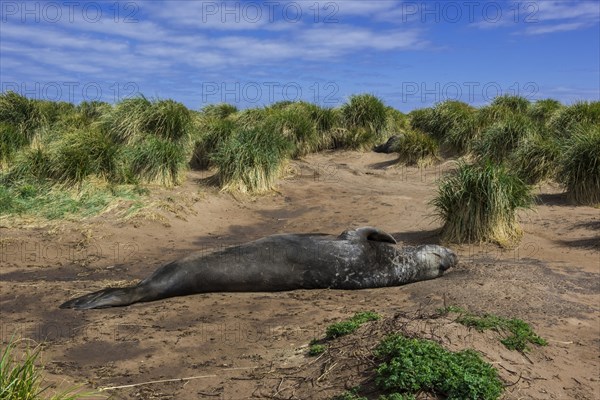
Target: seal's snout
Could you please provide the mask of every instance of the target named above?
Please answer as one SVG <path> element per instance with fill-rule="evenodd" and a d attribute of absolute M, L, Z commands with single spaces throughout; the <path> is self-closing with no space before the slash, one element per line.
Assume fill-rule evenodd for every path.
<path fill-rule="evenodd" d="M 445 256 L 441 257 L 440 267 L 441 271 L 445 271 L 452 267 L 455 267 L 458 263 L 458 257 L 452 250 L 446 249 L 445 248 L 446 252 Z"/>

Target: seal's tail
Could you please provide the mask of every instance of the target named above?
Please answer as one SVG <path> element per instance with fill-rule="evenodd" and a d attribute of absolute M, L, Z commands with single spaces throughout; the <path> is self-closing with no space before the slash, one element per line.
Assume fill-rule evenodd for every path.
<path fill-rule="evenodd" d="M 74 309 L 84 309 L 103 308 L 128 305 L 139 300 L 137 286 L 131 286 L 133 287 L 119 288 L 108 288 L 70 300 L 60 305 L 61 309 L 73 308 Z"/>

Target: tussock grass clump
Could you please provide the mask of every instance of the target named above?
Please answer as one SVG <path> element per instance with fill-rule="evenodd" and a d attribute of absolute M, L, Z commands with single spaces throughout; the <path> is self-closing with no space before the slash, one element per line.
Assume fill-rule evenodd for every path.
<path fill-rule="evenodd" d="M 34 129 L 41 125 L 42 119 L 34 100 L 31 100 L 26 97 L 11 91 L 0 94 L 0 122 L 12 125 L 20 130 L 26 137 L 29 143 L 34 135 Z"/>
<path fill-rule="evenodd" d="M 564 152 L 559 173 L 559 181 L 566 187 L 568 196 L 574 203 L 596 206 L 600 206 L 600 125 L 581 125 L 576 128 L 574 133 L 566 140 L 563 148 Z"/>
<path fill-rule="evenodd" d="M 352 95 L 348 102 L 341 107 L 344 129 L 339 131 L 335 139 L 337 145 L 345 148 L 357 150 L 362 149 L 369 149 L 380 142 L 384 140 L 384 130 L 386 123 L 386 107 L 382 101 L 374 95 L 368 94 Z"/>
<path fill-rule="evenodd" d="M 148 134 L 158 136 L 173 141 L 185 141 L 190 138 L 192 123 L 192 112 L 182 104 L 171 100 L 160 100 L 155 102 L 146 110 L 145 114 L 141 116 L 143 120 L 143 131 Z"/>
<path fill-rule="evenodd" d="M 502 245 L 509 245 L 517 241 L 522 233 L 516 219 L 516 211 L 521 208 L 530 208 L 533 203 L 530 187 L 523 182 L 517 175 L 509 171 L 504 165 L 499 165 L 486 160 L 480 163 L 472 165 L 460 163 L 456 172 L 442 179 L 438 188 L 436 196 L 430 203 L 435 207 L 437 216 L 444 223 L 441 233 L 442 239 L 447 242 L 468 243 L 488 241 L 494 241 Z"/>
<path fill-rule="evenodd" d="M 396 109 L 387 105 L 386 110 L 386 123 L 384 129 L 386 136 L 397 134 L 403 132 L 409 128 L 409 119 L 407 115 Z"/>
<path fill-rule="evenodd" d="M 565 138 L 570 136 L 578 125 L 591 125 L 593 124 L 600 125 L 600 101 L 592 102 L 582 101 L 559 109 L 553 114 L 549 121 L 550 129 L 556 136 Z"/>
<path fill-rule="evenodd" d="M 498 399 L 503 392 L 503 384 L 499 377 L 497 372 L 489 363 L 485 362 L 477 352 L 469 349 L 457 352 L 450 352 L 435 342 L 422 339 L 411 339 L 395 333 L 383 340 L 375 350 L 375 355 L 382 361 L 377 368 L 376 385 L 384 390 L 396 392 L 399 396 L 408 395 L 423 391 L 437 393 L 442 393 L 450 400 L 476 399 L 489 400 Z"/>
<path fill-rule="evenodd" d="M 492 125 L 509 120 L 521 119 L 522 120 L 529 119 L 531 105 L 528 99 L 521 96 L 505 95 L 494 98 L 490 105 L 479 108 L 476 113 L 476 119 L 475 123 L 479 131 L 485 131 Z"/>
<path fill-rule="evenodd" d="M 142 96 L 138 97 L 125 99 L 117 104 L 108 112 L 101 117 L 101 124 L 103 128 L 111 137 L 116 143 L 127 144 L 137 141 L 144 132 L 145 124 L 145 116 L 152 105 L 151 101 Z"/>
<path fill-rule="evenodd" d="M 560 162 L 562 151 L 559 142 L 554 138 L 536 134 L 522 141 L 518 147 L 512 154 L 509 161 L 511 167 L 524 182 L 531 185 L 537 184 L 556 177 Z"/>
<path fill-rule="evenodd" d="M 116 143 L 129 144 L 143 140 L 145 135 L 155 135 L 172 140 L 184 140 L 190 138 L 193 120 L 192 113 L 183 104 L 170 100 L 151 101 L 142 96 L 123 100 L 107 113 L 102 116 L 102 127 L 107 131 Z"/>
<path fill-rule="evenodd" d="M 80 183 L 90 175 L 94 175 L 113 179 L 117 178 L 117 166 L 120 147 L 108 134 L 99 129 L 77 129 L 66 133 L 59 141 L 52 144 L 49 150 L 51 166 L 50 176 L 60 182 L 74 184 Z"/>
<path fill-rule="evenodd" d="M 386 121 L 386 107 L 380 99 L 373 95 L 369 94 L 352 95 L 348 102 L 342 106 L 342 112 L 344 116 L 345 122 L 349 128 L 368 128 L 376 132 L 380 132 L 384 128 Z"/>
<path fill-rule="evenodd" d="M 110 103 L 99 101 L 83 101 L 77 106 L 77 110 L 85 120 L 89 123 L 94 122 L 100 119 L 105 113 L 110 111 L 111 107 Z"/>
<path fill-rule="evenodd" d="M 183 178 L 183 172 L 188 169 L 189 155 L 190 152 L 187 145 L 162 137 L 156 136 L 148 136 L 145 140 L 140 142 L 133 146 L 127 151 L 125 156 L 132 176 L 144 183 L 157 183 L 169 187 L 179 184 Z"/>
<path fill-rule="evenodd" d="M 200 111 L 202 115 L 212 118 L 224 119 L 230 115 L 238 112 L 238 108 L 236 106 L 226 103 L 221 103 L 217 104 L 211 104 L 204 107 Z"/>
<path fill-rule="evenodd" d="M 21 151 L 16 155 L 10 166 L 4 174 L 0 175 L 0 184 L 12 185 L 20 181 L 31 182 L 44 182 L 50 178 L 53 169 L 51 155 L 47 147 L 39 146 L 32 146 L 32 147 Z"/>
<path fill-rule="evenodd" d="M 236 124 L 240 129 L 252 129 L 264 123 L 269 114 L 273 111 L 271 108 L 249 108 L 232 115 L 230 117 Z"/>
<path fill-rule="evenodd" d="M 513 150 L 517 148 L 522 141 L 532 136 L 536 131 L 535 126 L 531 120 L 525 116 L 517 114 L 511 114 L 504 119 L 489 126 L 481 135 L 480 139 L 473 144 L 473 151 L 479 158 L 492 160 L 499 163 L 505 160 Z"/>
<path fill-rule="evenodd" d="M 286 162 L 293 148 L 293 143 L 288 139 L 273 130 L 267 130 L 256 128 L 240 128 L 226 141 L 219 147 L 212 157 L 212 162 L 218 167 L 220 183 L 223 190 L 246 193 L 245 192 L 257 193 L 269 191 L 273 188 L 276 180 L 283 171 Z"/>
<path fill-rule="evenodd" d="M 510 111 L 510 112 L 523 114 L 527 112 L 530 106 L 530 103 L 528 99 L 524 97 L 515 95 L 504 95 L 495 97 L 491 104 L 491 107 L 496 108 L 503 108 Z"/>
<path fill-rule="evenodd" d="M 0 122 L 0 170 L 7 166 L 10 161 L 12 161 L 18 150 L 29 144 L 29 142 L 25 134 L 14 125 L 4 122 Z"/>
<path fill-rule="evenodd" d="M 478 133 L 476 125 L 476 109 L 465 103 L 459 101 L 449 100 L 436 105 L 431 115 L 432 120 L 428 124 L 431 135 L 443 144 L 447 145 L 454 151 L 461 153 L 468 151 L 472 142 Z"/>
<path fill-rule="evenodd" d="M 194 145 L 194 152 L 191 163 L 193 168 L 206 168 L 212 165 L 211 160 L 212 155 L 229 139 L 236 129 L 236 123 L 230 118 L 225 119 L 209 117 L 202 120 L 198 129 L 198 135 Z"/>
<path fill-rule="evenodd" d="M 432 135 L 435 130 L 435 127 L 433 123 L 435 120 L 435 112 L 434 108 L 428 108 L 418 109 L 411 111 L 408 115 L 410 128 L 424 132 L 424 133 Z"/>
<path fill-rule="evenodd" d="M 553 114 L 563 107 L 559 101 L 550 98 L 546 99 L 538 100 L 529 107 L 527 114 L 532 120 L 543 125 L 547 124 Z"/>
<path fill-rule="evenodd" d="M 68 389 L 49 397 L 45 397 L 44 393 L 48 391 L 49 386 L 43 386 L 43 367 L 38 366 L 41 350 L 41 346 L 37 346 L 32 349 L 29 347 L 25 349 L 24 355 L 20 356 L 16 355 L 18 342 L 12 339 L 0 351 L 0 399 L 5 400 L 40 400 L 47 398 L 50 400 L 75 400 L 81 398 L 88 397 L 92 394 L 77 393 L 77 388 Z"/>
<path fill-rule="evenodd" d="M 439 145 L 437 141 L 428 135 L 420 131 L 414 130 L 409 130 L 404 133 L 399 135 L 399 138 L 390 149 L 398 154 L 400 163 L 404 165 L 415 165 L 421 167 L 429 166 L 439 160 Z"/>
<path fill-rule="evenodd" d="M 324 142 L 324 137 L 317 128 L 317 123 L 316 119 L 318 106 L 306 103 L 293 103 L 272 111 L 268 116 L 264 124 L 265 129 L 272 130 L 274 134 L 279 134 L 291 140 L 294 144 L 295 148 L 292 152 L 292 157 L 297 158 L 321 150 L 327 146 Z"/>

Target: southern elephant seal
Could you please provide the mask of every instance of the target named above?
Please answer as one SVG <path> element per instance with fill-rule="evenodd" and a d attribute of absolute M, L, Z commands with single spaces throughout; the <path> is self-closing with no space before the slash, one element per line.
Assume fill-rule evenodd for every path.
<path fill-rule="evenodd" d="M 440 277 L 446 269 L 457 265 L 457 255 L 445 247 L 434 245 L 399 248 L 390 234 L 373 227 L 365 227 L 346 231 L 337 237 L 323 234 L 283 234 L 270 236 L 251 242 L 209 254 L 202 252 L 193 254 L 160 267 L 150 276 L 134 286 L 122 288 L 108 288 L 70 300 L 59 306 L 63 308 L 87 309 L 130 305 L 137 302 L 145 302 L 177 296 L 211 292 L 267 292 L 306 289 L 330 288 L 335 289 L 358 289 L 394 286 Z"/>

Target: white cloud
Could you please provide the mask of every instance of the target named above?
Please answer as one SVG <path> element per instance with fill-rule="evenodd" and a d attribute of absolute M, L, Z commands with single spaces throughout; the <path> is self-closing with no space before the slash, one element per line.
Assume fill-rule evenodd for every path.
<path fill-rule="evenodd" d="M 589 25 L 588 23 L 581 21 L 583 22 L 577 22 L 561 23 L 553 25 L 544 25 L 529 27 L 525 30 L 525 33 L 531 35 L 537 35 L 550 33 L 570 31 L 576 30 Z"/>

